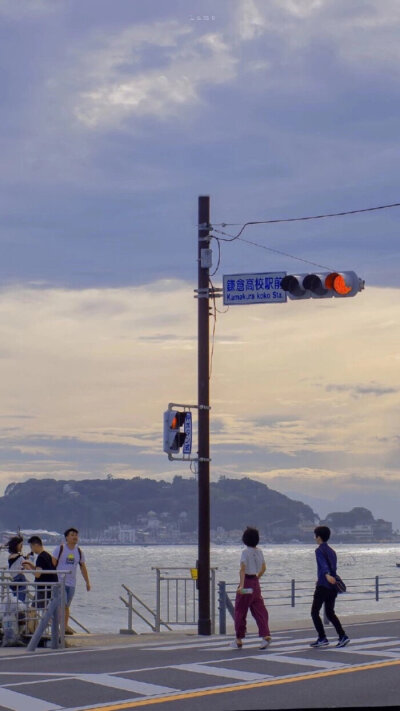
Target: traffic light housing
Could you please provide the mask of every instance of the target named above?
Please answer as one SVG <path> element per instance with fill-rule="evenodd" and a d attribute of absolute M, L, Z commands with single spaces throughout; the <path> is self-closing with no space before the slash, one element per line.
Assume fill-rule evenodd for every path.
<path fill-rule="evenodd" d="M 186 432 L 181 430 L 185 422 L 186 415 L 186 411 L 179 411 L 170 409 L 164 412 L 163 443 L 164 441 L 163 451 L 167 453 L 170 459 L 172 455 L 178 453 L 184 444 L 187 436 Z"/>
<path fill-rule="evenodd" d="M 287 292 L 288 297 L 293 300 L 299 299 L 318 298 L 333 298 L 331 297 L 343 298 L 354 296 L 363 289 L 365 282 L 354 271 L 346 271 L 344 272 L 329 272 L 306 274 L 298 274 L 286 275 L 281 281 L 281 289 Z"/>

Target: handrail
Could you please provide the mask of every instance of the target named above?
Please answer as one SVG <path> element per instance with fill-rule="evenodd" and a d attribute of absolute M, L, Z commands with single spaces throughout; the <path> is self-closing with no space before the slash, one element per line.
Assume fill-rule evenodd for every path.
<path fill-rule="evenodd" d="M 161 616 L 161 611 L 162 607 L 166 608 L 166 621 L 172 625 L 192 625 L 197 623 L 196 618 L 196 613 L 197 597 L 196 593 L 198 581 L 193 572 L 196 568 L 185 566 L 152 566 L 152 570 L 156 570 L 156 632 L 160 632 L 160 627 L 162 623 Z M 211 629 L 213 635 L 215 631 L 216 586 L 216 572 L 219 567 L 210 567 L 210 585 Z M 183 589 L 178 583 L 184 583 L 183 592 L 183 596 L 184 600 L 183 605 L 179 605 L 179 590 Z M 175 615 L 170 616 L 171 602 L 172 596 L 172 607 L 175 599 Z M 187 575 L 174 575 L 172 571 L 185 571 Z M 175 591 L 170 596 L 170 587 L 175 582 Z M 166 587 L 166 601 L 162 596 L 162 588 L 164 591 Z M 190 583 L 189 595 L 187 595 L 187 583 Z M 167 574 L 171 571 L 171 575 Z M 166 585 L 162 585 L 163 581 Z"/>
<path fill-rule="evenodd" d="M 0 582 L 4 582 L 8 581 L 12 584 L 18 585 L 18 583 L 13 583 L 12 573 L 10 573 L 10 568 L 0 568 Z M 89 629 L 82 624 L 79 620 L 70 614 L 69 619 L 88 634 L 91 634 Z M 56 573 L 61 575 L 64 581 L 67 574 L 71 574 L 71 570 L 57 569 Z M 20 571 L 24 574 L 37 574 L 37 570 L 27 568 Z M 50 575 L 54 574 L 55 570 L 41 570 L 40 575 Z M 46 582 L 46 587 L 51 587 L 56 586 L 60 583 L 52 582 Z M 27 598 L 34 601 L 34 595 L 27 589 Z M 30 584 L 31 585 L 36 584 L 34 579 Z M 37 583 L 40 584 L 44 583 Z"/>
<path fill-rule="evenodd" d="M 128 594 L 128 602 L 120 595 L 120 599 L 128 609 L 128 629 L 120 629 L 120 633 L 131 634 L 138 634 L 132 627 L 132 613 L 134 613 L 141 619 L 151 628 L 153 632 L 157 632 L 157 614 L 137 595 L 124 584 L 120 585 Z M 139 611 L 133 606 L 132 600 L 133 598 L 149 612 L 154 618 L 154 625 Z M 161 625 L 165 626 L 170 632 L 173 629 L 161 619 L 159 621 Z"/>
<path fill-rule="evenodd" d="M 6 579 L 3 574 L 0 580 L 2 612 L 1 621 L 3 636 L 3 643 L 12 646 L 24 646 L 30 638 L 27 651 L 34 651 L 50 625 L 51 627 L 51 635 L 50 644 L 53 649 L 63 648 L 65 644 L 64 614 L 60 614 L 60 606 L 63 611 L 65 604 L 65 587 L 61 581 L 49 582 L 44 586 L 43 581 L 35 581 Z M 42 598 L 43 604 L 39 604 L 38 590 L 43 590 L 43 587 L 51 591 L 50 595 Z M 33 599 L 34 605 L 29 604 Z"/>
<path fill-rule="evenodd" d="M 267 592 L 267 601 L 268 607 L 276 606 L 281 607 L 289 605 L 293 607 L 300 604 L 309 604 L 315 584 L 315 580 L 275 580 L 268 579 L 259 582 L 263 593 Z M 354 602 L 365 601 L 366 596 L 375 597 L 375 601 L 379 602 L 382 598 L 395 600 L 400 598 L 399 583 L 398 576 L 381 576 L 377 575 L 360 578 L 346 578 L 347 591 L 345 595 L 346 602 Z M 229 582 L 222 581 L 218 582 L 219 594 L 220 634 L 225 634 L 226 624 L 226 611 L 227 609 L 233 618 L 233 606 L 229 594 L 236 592 L 238 582 Z M 272 596 L 269 592 L 272 584 L 280 586 L 281 594 Z M 278 592 L 277 588 L 272 591 Z M 391 587 L 391 590 L 385 589 Z"/>
<path fill-rule="evenodd" d="M 73 616 L 72 616 L 70 612 L 69 617 L 69 621 L 71 621 L 77 625 L 79 627 L 84 630 L 87 634 L 91 634 L 90 630 L 87 628 Z"/>

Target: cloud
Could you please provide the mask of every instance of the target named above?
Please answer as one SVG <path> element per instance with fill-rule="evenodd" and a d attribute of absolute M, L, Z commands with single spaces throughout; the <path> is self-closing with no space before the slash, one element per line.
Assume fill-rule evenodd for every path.
<path fill-rule="evenodd" d="M 199 90 L 206 85 L 222 84 L 233 79 L 236 75 L 235 67 L 236 61 L 228 44 L 220 33 L 209 32 L 196 37 L 192 26 L 174 20 L 138 26 L 133 26 L 111 36 L 96 37 L 95 42 L 103 45 L 100 49 L 82 50 L 79 96 L 74 110 L 77 119 L 89 128 L 105 128 L 121 124 L 126 118 L 153 116 L 162 121 L 169 117 L 179 117 L 186 106 L 192 106 L 200 102 Z M 151 64 L 147 67 L 149 47 L 153 54 Z"/>
<path fill-rule="evenodd" d="M 243 0 L 243 2 L 239 3 L 237 13 L 238 21 L 239 36 L 241 40 L 246 41 L 251 40 L 264 34 L 267 25 L 261 12 L 253 0 Z"/>
<path fill-rule="evenodd" d="M 182 282 L 160 281 L 147 286 L 116 289 L 3 289 L 0 304 L 0 338 L 10 349 L 0 361 L 4 463 L 11 448 L 26 460 L 40 451 L 42 460 L 57 460 L 61 441 L 65 464 L 79 441 L 94 470 L 100 465 L 95 448 L 112 447 L 112 459 L 121 463 L 118 446 L 129 464 L 160 474 L 165 465 L 161 451 L 161 416 L 169 401 L 193 403 L 196 399 L 196 305 L 190 286 Z M 275 469 L 280 465 L 291 470 L 295 459 L 298 467 L 352 472 L 366 467 L 368 471 L 390 470 L 392 476 L 399 476 L 397 424 L 400 402 L 398 371 L 398 325 L 393 326 L 400 300 L 399 290 L 368 289 L 354 299 L 331 302 L 324 301 L 302 302 L 242 309 L 233 307 L 218 319 L 213 360 L 211 425 L 215 467 L 242 471 L 245 466 Z M 77 475 L 89 469 L 75 461 Z M 379 384 L 374 378 L 379 365 Z"/>
<path fill-rule="evenodd" d="M 376 383 L 371 382 L 369 385 L 353 385 L 353 386 L 337 384 L 328 384 L 325 388 L 327 392 L 334 392 L 332 391 L 348 393 L 353 397 L 369 396 L 372 395 L 378 397 L 399 392 L 400 389 L 386 386 L 382 386 Z"/>

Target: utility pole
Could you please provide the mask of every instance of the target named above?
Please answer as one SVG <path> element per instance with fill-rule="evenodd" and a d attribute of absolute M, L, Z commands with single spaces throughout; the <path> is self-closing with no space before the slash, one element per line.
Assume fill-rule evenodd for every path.
<path fill-rule="evenodd" d="M 210 457 L 209 434 L 209 283 L 209 262 L 204 251 L 209 249 L 210 200 L 209 196 L 200 196 L 198 200 L 198 344 L 198 483 L 198 580 L 199 602 L 198 634 L 211 635 L 210 598 Z"/>

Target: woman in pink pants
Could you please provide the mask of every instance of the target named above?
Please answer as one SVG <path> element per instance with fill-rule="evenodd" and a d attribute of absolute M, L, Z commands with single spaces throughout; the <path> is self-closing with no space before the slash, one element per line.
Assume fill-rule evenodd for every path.
<path fill-rule="evenodd" d="M 256 528 L 247 527 L 242 536 L 242 541 L 246 547 L 242 553 L 240 563 L 240 580 L 237 590 L 235 604 L 235 613 L 234 617 L 236 638 L 232 645 L 235 648 L 242 649 L 242 641 L 246 634 L 246 620 L 249 607 L 256 622 L 261 640 L 260 649 L 266 649 L 271 640 L 268 622 L 269 618 L 261 593 L 259 580 L 266 570 L 266 565 L 262 551 L 257 546 L 259 542 L 259 532 Z"/>

